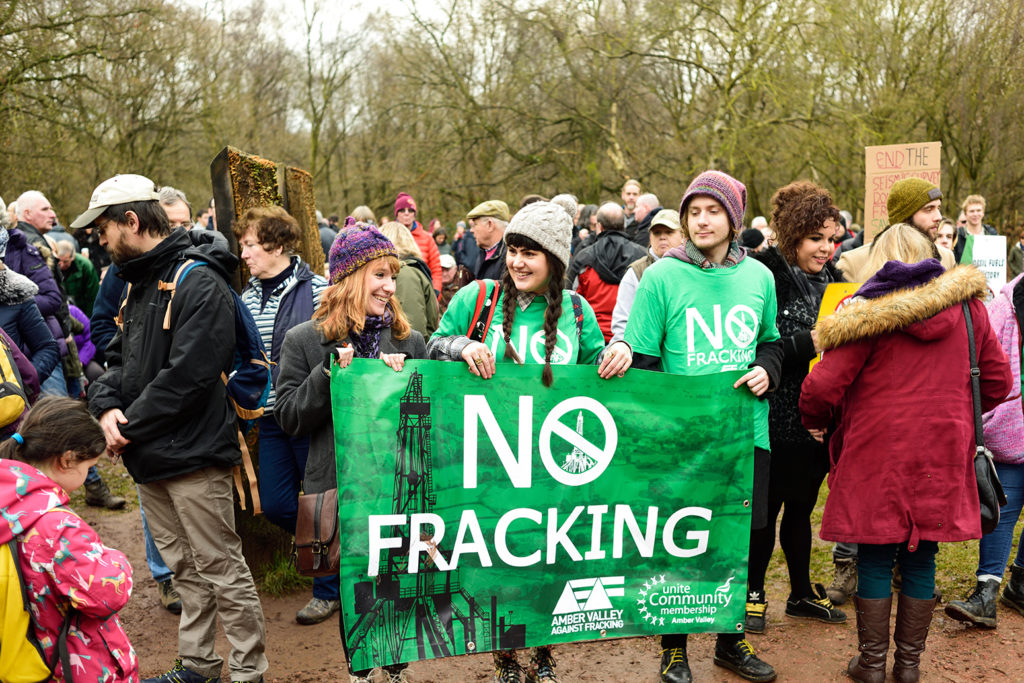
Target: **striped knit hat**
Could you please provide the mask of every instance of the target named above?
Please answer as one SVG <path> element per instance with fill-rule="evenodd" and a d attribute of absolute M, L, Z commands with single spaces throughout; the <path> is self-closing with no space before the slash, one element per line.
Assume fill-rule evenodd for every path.
<path fill-rule="evenodd" d="M 742 225 L 742 218 L 745 212 L 746 196 L 746 190 L 744 184 L 725 173 L 714 170 L 708 170 L 697 176 L 688 187 L 682 199 L 679 211 L 682 225 L 686 225 L 686 210 L 689 202 L 696 196 L 708 196 L 716 200 L 726 209 L 734 233 L 738 231 Z"/>
<path fill-rule="evenodd" d="M 346 227 L 340 230 L 330 249 L 329 258 L 329 283 L 334 285 L 366 264 L 376 259 L 388 256 L 397 257 L 397 250 L 391 241 L 371 225 L 360 227 Z"/>

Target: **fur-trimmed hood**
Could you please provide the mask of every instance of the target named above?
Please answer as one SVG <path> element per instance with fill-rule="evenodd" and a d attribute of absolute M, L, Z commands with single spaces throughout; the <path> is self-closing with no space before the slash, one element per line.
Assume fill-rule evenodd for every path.
<path fill-rule="evenodd" d="M 829 349 L 857 340 L 902 331 L 924 339 L 933 339 L 949 333 L 952 327 L 963 323 L 950 308 L 968 299 L 985 297 L 988 290 L 984 274 L 972 266 L 961 266 L 948 271 L 920 286 L 897 290 L 883 296 L 871 299 L 856 298 L 835 314 L 818 324 L 818 341 L 822 348 Z M 949 315 L 938 315 L 949 309 Z"/>
<path fill-rule="evenodd" d="M 0 305 L 5 306 L 18 305 L 32 300 L 39 291 L 38 286 L 28 278 L 4 266 L 0 271 Z"/>

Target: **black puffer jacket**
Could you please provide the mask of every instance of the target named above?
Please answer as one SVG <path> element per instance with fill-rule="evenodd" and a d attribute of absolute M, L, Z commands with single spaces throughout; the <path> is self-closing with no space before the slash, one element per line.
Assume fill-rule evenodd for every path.
<path fill-rule="evenodd" d="M 570 263 L 566 278 L 567 286 L 572 287 L 575 279 L 589 267 L 594 268 L 601 280 L 607 284 L 618 285 L 631 263 L 645 255 L 646 250 L 633 243 L 624 232 L 616 230 L 605 230 L 597 235 L 593 243 L 578 251 Z"/>
<path fill-rule="evenodd" d="M 775 246 L 764 251 L 749 254 L 770 269 L 775 281 L 778 311 L 776 321 L 783 350 L 781 376 L 776 391 L 768 395 L 770 407 L 769 418 L 769 432 L 774 452 L 778 443 L 805 443 L 814 441 L 807 430 L 802 426 L 799 408 L 800 385 L 809 372 L 809 363 L 816 356 L 810 332 L 816 323 L 820 305 L 814 306 L 800 296 L 792 277 L 790 266 Z M 835 282 L 841 282 L 842 278 L 831 262 L 827 262 L 825 268 Z"/>
<path fill-rule="evenodd" d="M 234 413 L 229 406 L 220 373 L 230 373 L 234 357 L 234 298 L 224 278 L 237 267 L 237 258 L 220 245 L 212 243 L 212 236 L 203 231 L 176 229 L 154 249 L 122 265 L 118 275 L 132 285 L 124 310 L 124 327 L 116 333 L 107 350 L 108 371 L 89 387 L 89 410 L 97 417 L 109 409 L 121 408 L 128 420 L 119 430 L 131 442 L 123 454 L 124 463 L 135 481 L 142 483 L 162 480 L 212 466 L 232 466 L 240 461 Z M 172 282 L 176 267 L 186 258 L 200 259 L 209 265 L 192 269 L 174 294 L 168 331 L 161 327 L 171 293 L 158 289 L 158 281 Z"/>

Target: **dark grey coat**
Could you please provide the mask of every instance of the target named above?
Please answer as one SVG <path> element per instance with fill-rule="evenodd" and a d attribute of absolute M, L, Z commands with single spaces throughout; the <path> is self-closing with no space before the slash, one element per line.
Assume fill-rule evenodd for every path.
<path fill-rule="evenodd" d="M 337 487 L 334 445 L 334 435 L 330 394 L 330 379 L 324 371 L 324 361 L 328 353 L 341 344 L 332 340 L 327 340 L 311 320 L 295 326 L 287 332 L 281 353 L 274 415 L 283 430 L 295 436 L 310 435 L 310 444 L 303 485 L 303 493 L 318 493 Z M 408 359 L 426 359 L 426 349 L 422 335 L 414 329 L 405 340 L 392 340 L 390 329 L 383 329 L 380 339 L 381 353 L 404 353 Z"/>

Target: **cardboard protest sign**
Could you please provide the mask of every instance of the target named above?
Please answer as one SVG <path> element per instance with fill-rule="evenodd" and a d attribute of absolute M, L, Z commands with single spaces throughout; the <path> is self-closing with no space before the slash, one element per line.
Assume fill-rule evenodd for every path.
<path fill-rule="evenodd" d="M 541 365 L 500 365 L 496 377 L 485 381 L 469 374 L 464 364 L 409 360 L 399 374 L 377 361 L 358 360 L 331 375 L 339 489 L 342 609 L 347 647 L 355 670 L 397 662 L 610 637 L 689 632 L 740 632 L 743 628 L 752 481 L 754 396 L 731 387 L 742 371 L 694 377 L 631 370 L 624 378 L 600 379 L 594 366 L 555 367 L 555 385 L 546 389 L 540 381 Z"/>
<path fill-rule="evenodd" d="M 838 311 L 856 292 L 860 287 L 862 283 L 830 283 L 826 288 L 818 314 L 817 321 L 819 323 L 827 317 Z M 809 372 L 820 359 L 820 354 L 810 361 Z"/>
<path fill-rule="evenodd" d="M 941 165 L 941 142 L 928 142 L 865 147 L 866 176 L 864 229 L 865 233 L 864 244 L 870 243 L 877 234 L 888 225 L 887 201 L 890 189 L 894 183 L 908 177 L 921 177 L 940 187 Z"/>
<path fill-rule="evenodd" d="M 985 274 L 989 291 L 989 299 L 993 299 L 1007 282 L 1006 245 L 1006 237 L 999 235 L 974 235 L 968 234 L 960 260 L 961 264 L 973 264 Z"/>

